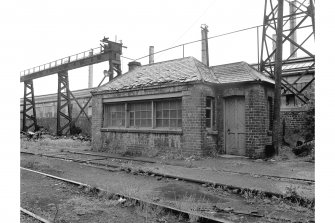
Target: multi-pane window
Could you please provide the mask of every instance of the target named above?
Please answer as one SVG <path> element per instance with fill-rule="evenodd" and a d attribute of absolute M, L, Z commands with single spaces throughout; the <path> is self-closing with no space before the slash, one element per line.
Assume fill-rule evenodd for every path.
<path fill-rule="evenodd" d="M 205 107 L 206 113 L 206 128 L 212 128 L 214 125 L 214 99 L 211 97 L 207 97 L 206 100 L 206 109 Z"/>
<path fill-rule="evenodd" d="M 128 104 L 129 108 L 129 127 L 152 127 L 152 102 L 150 101 L 148 102 L 134 103 Z"/>
<path fill-rule="evenodd" d="M 116 104 L 106 104 L 104 107 L 104 126 L 107 127 L 125 127 L 125 104 L 123 103 L 120 103 Z"/>
<path fill-rule="evenodd" d="M 111 127 L 138 128 L 168 128 L 173 129 L 182 127 L 182 104 L 181 99 L 171 99 L 167 100 L 165 99 L 163 100 L 152 100 L 137 102 L 113 103 L 104 105 L 104 122 L 103 126 L 106 128 Z"/>
<path fill-rule="evenodd" d="M 156 127 L 160 128 L 161 127 L 173 128 L 177 128 L 182 126 L 182 117 L 181 100 L 166 100 L 162 101 L 155 102 L 156 106 Z"/>

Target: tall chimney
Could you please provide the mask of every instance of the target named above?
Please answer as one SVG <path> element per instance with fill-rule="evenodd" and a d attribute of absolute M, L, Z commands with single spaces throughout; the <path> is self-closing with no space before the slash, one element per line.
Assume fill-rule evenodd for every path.
<path fill-rule="evenodd" d="M 149 64 L 153 64 L 154 62 L 154 46 L 150 46 L 149 49 Z"/>
<path fill-rule="evenodd" d="M 295 0 L 294 0 L 289 3 L 289 7 L 290 15 L 292 15 L 290 21 L 290 28 L 291 30 L 295 28 L 296 26 L 296 15 L 294 15 L 297 7 L 296 5 L 297 5 Z M 296 58 L 297 56 L 297 52 L 295 51 L 297 47 L 291 43 L 290 44 L 290 54 L 292 54 L 292 58 Z M 295 30 L 290 37 L 291 40 L 295 42 L 297 42 L 297 35 Z"/>
<path fill-rule="evenodd" d="M 88 80 L 88 88 L 92 88 L 93 86 L 93 65 L 89 65 L 89 70 L 88 68 L 89 73 Z M 93 51 L 90 51 L 89 56 L 93 56 Z"/>
<path fill-rule="evenodd" d="M 208 31 L 208 26 L 206 24 L 202 24 L 201 26 L 201 30 L 202 46 L 202 61 L 205 65 L 209 66 L 209 60 L 208 43 L 208 35 L 207 37 Z"/>
<path fill-rule="evenodd" d="M 273 34 L 272 37 L 273 40 L 272 45 L 272 50 L 273 52 L 276 48 L 276 41 L 277 37 L 276 34 Z M 276 53 L 274 53 L 272 57 L 272 58 L 274 62 L 275 58 Z"/>
<path fill-rule="evenodd" d="M 128 72 L 132 71 L 132 70 L 136 69 L 136 68 L 141 66 L 141 63 L 136 61 L 131 61 L 133 62 L 129 62 L 128 65 L 129 69 Z"/>

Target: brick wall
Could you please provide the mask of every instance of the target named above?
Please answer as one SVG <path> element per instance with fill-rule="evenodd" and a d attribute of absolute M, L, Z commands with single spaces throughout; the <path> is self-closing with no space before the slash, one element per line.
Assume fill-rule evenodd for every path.
<path fill-rule="evenodd" d="M 301 130 L 306 128 L 306 122 L 305 118 L 306 110 L 302 109 L 288 109 L 284 111 L 281 111 L 281 123 L 285 122 L 285 126 L 284 133 L 286 134 L 292 132 L 296 130 Z"/>
<path fill-rule="evenodd" d="M 254 84 L 247 88 L 247 93 L 245 97 L 246 107 L 246 142 L 247 155 L 251 157 L 262 157 L 264 154 L 265 145 L 268 144 L 269 139 L 268 132 L 269 128 L 268 126 L 269 120 L 268 116 L 267 101 L 268 103 L 266 92 L 264 86 L 258 84 Z"/>
<path fill-rule="evenodd" d="M 136 91 L 120 92 L 112 94 L 96 95 L 93 98 L 92 137 L 92 145 L 94 150 L 102 150 L 104 146 L 109 145 L 125 150 L 131 150 L 135 153 L 159 154 L 166 153 L 179 153 L 185 156 L 196 154 L 203 155 L 215 152 L 219 150 L 222 152 L 224 147 L 224 142 L 222 100 L 225 97 L 236 95 L 241 95 L 245 96 L 246 115 L 246 139 L 247 155 L 253 157 L 259 157 L 263 156 L 265 145 L 271 144 L 271 136 L 268 136 L 269 117 L 267 104 L 269 95 L 273 97 L 273 88 L 258 84 L 239 85 L 238 87 L 215 87 L 205 84 L 195 84 L 176 87 L 162 87 L 154 89 L 144 89 Z M 165 132 L 161 133 L 149 130 L 148 131 L 124 130 L 117 131 L 115 130 L 102 129 L 102 98 L 125 97 L 123 96 L 157 95 L 164 93 L 182 91 L 182 131 L 178 133 Z M 206 97 L 209 96 L 215 98 L 215 126 L 211 129 L 206 129 Z"/>
<path fill-rule="evenodd" d="M 217 103 L 218 109 L 217 108 L 218 113 L 217 117 L 218 127 L 218 149 L 221 153 L 225 153 L 225 146 L 224 117 L 224 113 L 223 108 L 224 98 L 232 96 L 245 96 L 245 120 L 246 142 L 246 155 L 250 157 L 263 157 L 265 145 L 271 144 L 271 136 L 268 135 L 269 129 L 268 98 L 269 97 L 273 97 L 273 87 L 257 83 L 252 84 L 248 84 L 230 85 L 219 88 L 218 93 L 219 99 Z"/>
<path fill-rule="evenodd" d="M 160 155 L 169 154 L 176 156 L 182 154 L 181 139 L 181 134 L 162 133 L 144 132 L 138 132 L 118 131 L 120 132 L 112 131 L 107 131 L 102 133 L 102 141 L 103 145 L 102 149 L 110 151 L 114 153 L 125 153 L 127 152 L 133 154 L 151 157 Z"/>
<path fill-rule="evenodd" d="M 186 156 L 196 154 L 201 155 L 209 153 L 216 149 L 217 145 L 217 135 L 212 132 L 208 133 L 205 125 L 206 110 L 205 112 L 206 97 L 210 96 L 214 97 L 215 95 L 213 88 L 204 84 L 195 84 L 193 85 L 188 85 L 168 87 L 161 86 L 160 88 L 152 89 L 143 89 L 134 91 L 120 92 L 101 95 L 95 95 L 93 99 L 92 136 L 92 145 L 94 150 L 107 149 L 103 146 L 116 147 L 122 147 L 121 150 L 131 150 L 135 153 L 158 154 L 166 153 L 179 154 Z M 179 132 L 161 132 L 154 130 L 142 130 L 126 129 L 122 130 L 104 129 L 102 128 L 102 98 L 116 98 L 128 96 L 157 95 L 164 93 L 172 93 L 174 92 L 181 92 L 182 98 L 182 130 Z M 142 151 L 136 151 L 138 147 Z"/>

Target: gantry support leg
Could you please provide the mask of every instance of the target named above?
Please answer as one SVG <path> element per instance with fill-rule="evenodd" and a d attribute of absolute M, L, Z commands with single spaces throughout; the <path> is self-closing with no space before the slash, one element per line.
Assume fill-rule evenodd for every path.
<path fill-rule="evenodd" d="M 58 73 L 58 87 L 57 108 L 57 135 L 62 135 L 64 129 L 68 128 L 66 132 L 67 133 L 68 133 L 72 125 L 72 118 L 71 113 L 72 115 L 72 110 L 70 97 L 69 84 L 68 77 L 68 73 L 67 71 L 63 71 Z M 66 122 L 62 127 L 61 118 L 61 117 L 65 118 Z"/>
<path fill-rule="evenodd" d="M 38 131 L 38 127 L 36 117 L 36 111 L 35 106 L 34 93 L 33 80 L 29 80 L 24 82 L 24 96 L 23 115 L 23 121 L 22 130 L 23 132 L 27 132 L 31 127 L 34 127 L 34 131 Z"/>

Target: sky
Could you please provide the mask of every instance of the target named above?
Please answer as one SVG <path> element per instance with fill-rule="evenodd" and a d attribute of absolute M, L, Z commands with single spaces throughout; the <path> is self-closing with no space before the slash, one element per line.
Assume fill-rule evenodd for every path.
<path fill-rule="evenodd" d="M 139 0 L 96 0 L 92 1 L 78 0 L 11 0 L 0 2 L 0 49 L 1 73 L 0 78 L 2 98 L 1 110 L 2 124 L 0 135 L 9 138 L 1 144 L 3 157 L 12 156 L 15 152 L 16 159 L 6 159 L 6 162 L 1 162 L 1 173 L 3 177 L 17 176 L 14 180 L 19 181 L 19 169 L 14 167 L 19 166 L 19 152 L 14 148 L 19 148 L 19 125 L 19 98 L 23 98 L 23 84 L 19 82 L 20 71 L 49 62 L 99 46 L 101 39 L 105 36 L 113 40 L 122 41 L 127 48 L 123 50 L 123 56 L 136 59 L 148 54 L 149 46 L 154 46 L 156 51 L 201 38 L 200 24 L 208 24 L 209 37 L 257 25 L 261 25 L 263 21 L 264 0 Z M 335 78 L 332 68 L 327 69 L 333 62 L 334 58 L 333 53 L 322 53 L 331 51 L 335 37 L 332 27 L 334 23 L 334 5 L 329 1 L 316 1 L 316 27 L 317 73 L 322 75 L 317 76 L 317 129 L 322 129 L 317 132 L 317 146 L 329 151 L 321 157 L 317 154 L 318 165 L 322 164 L 320 176 L 329 176 L 333 175 L 332 169 L 322 165 L 331 163 L 334 156 L 331 131 L 333 132 L 329 117 L 333 117 L 333 110 L 324 108 L 334 107 L 334 100 L 329 96 L 332 91 Z M 257 34 L 255 29 L 240 33 L 209 40 L 209 57 L 210 65 L 214 65 L 242 61 L 253 63 L 257 62 Z M 69 71 L 70 89 L 74 90 L 88 88 L 88 66 L 80 69 Z M 57 93 L 57 75 L 34 80 L 35 95 Z M 155 55 L 155 62 L 173 59 L 182 58 L 182 48 L 169 51 Z M 201 46 L 199 42 L 185 47 L 185 56 L 192 56 L 200 60 Z M 98 84 L 103 76 L 103 70 L 108 69 L 108 63 L 102 63 L 94 66 L 94 87 Z M 331 200 L 335 199 L 333 193 L 326 193 L 335 187 L 334 181 L 321 184 L 322 188 L 317 191 Z M 14 196 L 9 190 L 19 191 L 19 183 L 15 184 L 2 184 L 5 188 L 0 190 L 10 196 Z M 6 206 L 19 207 L 19 198 L 16 193 L 16 199 L 6 200 Z M 124 73 L 128 70 L 127 65 L 130 61 L 122 58 L 122 69 Z M 332 205 L 321 206 L 325 213 Z M 143 65 L 148 64 L 148 57 L 140 61 Z M 10 222 L 19 222 L 14 220 Z"/>
<path fill-rule="evenodd" d="M 12 44 L 19 44 L 20 52 L 17 56 L 17 66 L 13 69 L 17 75 L 24 70 L 97 47 L 104 36 L 108 37 L 113 41 L 122 41 L 127 48 L 123 48 L 123 56 L 134 59 L 147 55 L 149 51 L 149 46 L 154 46 L 156 52 L 180 44 L 201 39 L 201 24 L 207 24 L 209 30 L 208 37 L 263 24 L 264 0 L 255 0 L 251 1 L 241 0 L 230 1 L 226 0 L 171 0 L 167 1 L 157 0 L 148 0 L 136 1 L 132 0 L 112 1 L 99 0 L 93 1 L 68 1 L 60 0 L 56 2 L 50 1 L 34 0 L 32 1 L 18 1 L 14 6 L 17 10 L 16 19 L 19 23 L 19 30 L 15 30 L 20 41 Z M 215 65 L 241 61 L 252 63 L 257 63 L 257 29 L 249 30 L 209 40 L 209 57 L 210 65 Z M 35 95 L 57 93 L 57 75 L 52 75 L 34 80 L 34 89 Z M 76 90 L 88 87 L 88 66 L 78 69 L 69 71 L 70 90 Z M 181 47 L 154 55 L 156 62 L 180 58 L 184 55 Z M 186 45 L 184 49 L 185 56 L 192 56 L 201 61 L 201 42 Z M 108 70 L 108 62 L 93 65 L 94 87 L 103 79 L 103 70 Z M 122 58 L 121 62 L 123 73 L 128 71 L 128 64 L 131 60 Z M 143 65 L 148 64 L 148 57 L 138 61 Z M 23 82 L 19 88 L 23 98 Z M 261 37 L 261 27 L 258 35 Z"/>
<path fill-rule="evenodd" d="M 22 41 L 15 43 L 20 45 L 20 53 L 17 57 L 18 62 L 14 69 L 17 75 L 23 70 L 46 63 L 99 46 L 101 39 L 105 36 L 113 40 L 122 41 L 127 48 L 123 48 L 123 56 L 135 59 L 147 55 L 149 50 L 149 46 L 154 46 L 156 51 L 201 38 L 201 24 L 207 24 L 209 30 L 208 37 L 248 27 L 262 24 L 263 16 L 264 0 L 247 1 L 243 0 L 228 1 L 216 0 L 172 0 L 166 1 L 154 0 L 132 1 L 134 0 L 108 1 L 101 0 L 93 1 L 62 1 L 53 2 L 45 1 L 21 1 L 17 8 L 17 19 L 20 23 L 20 31 L 16 30 Z M 210 65 L 242 61 L 253 63 L 257 62 L 257 33 L 256 29 L 232 35 L 209 40 Z M 57 75 L 46 77 L 34 80 L 35 95 L 57 93 Z M 88 66 L 80 69 L 69 71 L 70 89 L 74 90 L 88 88 Z M 182 47 L 155 55 L 155 62 L 173 59 L 182 57 Z M 185 46 L 185 56 L 193 56 L 200 60 L 201 44 L 200 42 Z M 94 65 L 94 86 L 98 85 L 103 76 L 103 70 L 108 69 L 108 62 Z M 127 72 L 129 60 L 122 58 L 122 71 Z M 148 57 L 141 60 L 142 65 L 148 64 Z M 20 92 L 23 97 L 23 84 L 21 83 Z"/>

